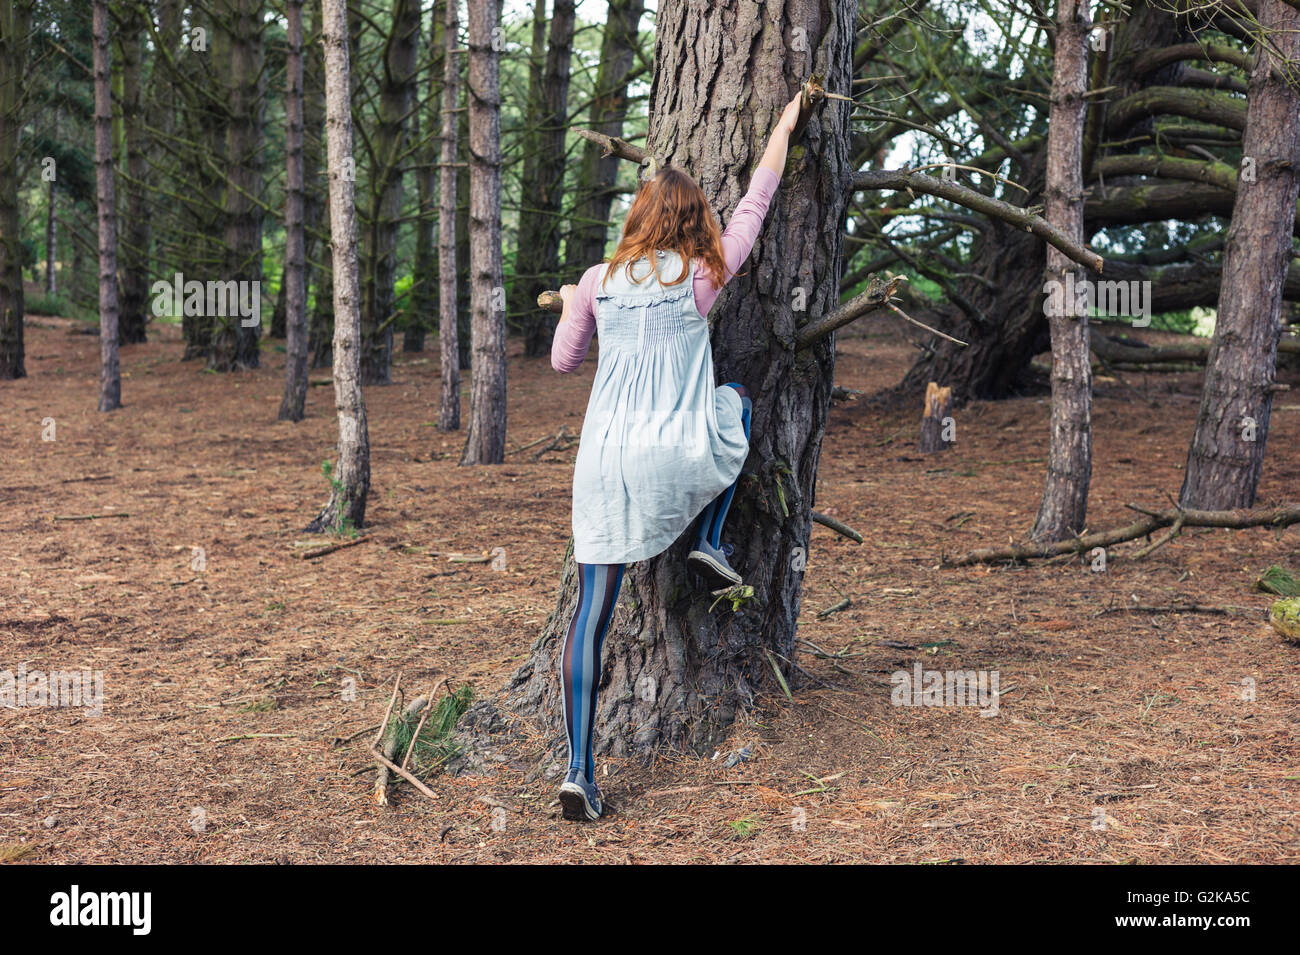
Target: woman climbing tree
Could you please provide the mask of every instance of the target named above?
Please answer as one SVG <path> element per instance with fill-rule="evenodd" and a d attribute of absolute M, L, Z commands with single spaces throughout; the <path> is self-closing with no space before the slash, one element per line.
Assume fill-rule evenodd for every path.
<path fill-rule="evenodd" d="M 574 558 L 578 565 L 579 597 L 561 656 L 563 712 L 570 753 L 568 773 L 559 793 L 565 819 L 596 819 L 603 813 L 602 797 L 594 781 L 592 746 L 601 645 L 618 595 L 626 564 L 659 556 L 699 517 L 689 563 L 711 589 L 740 585 L 742 578 L 727 561 L 733 549 L 721 542 L 722 529 L 749 447 L 751 398 L 737 382 L 716 387 L 706 316 L 721 290 L 750 254 L 784 169 L 789 141 L 799 117 L 800 96 L 786 106 L 745 195 L 723 233 L 701 188 L 680 169 L 665 167 L 641 186 L 627 215 L 622 238 L 610 262 L 589 267 L 578 284 L 561 288 L 564 309 L 552 346 L 552 366 L 562 374 L 576 370 L 585 358 L 594 331 L 602 344 L 576 462 L 573 492 Z"/>

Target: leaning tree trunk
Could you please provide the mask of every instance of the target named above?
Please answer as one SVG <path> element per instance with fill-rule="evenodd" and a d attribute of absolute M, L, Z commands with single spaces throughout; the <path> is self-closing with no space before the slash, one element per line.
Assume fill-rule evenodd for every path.
<path fill-rule="evenodd" d="M 19 183 L 18 166 L 19 134 L 23 124 L 21 111 L 32 0 L 0 0 L 0 380 L 25 377 L 24 346 L 24 305 L 22 275 L 21 219 L 18 192 Z"/>
<path fill-rule="evenodd" d="M 334 309 L 333 378 L 339 426 L 337 460 L 331 474 L 332 494 L 325 508 L 308 527 L 308 531 L 341 530 L 363 526 L 370 480 L 367 410 L 360 382 L 360 302 L 358 246 L 354 182 L 347 169 L 353 158 L 347 0 L 322 0 L 322 41 L 324 46 L 327 145 Z"/>
<path fill-rule="evenodd" d="M 307 328 L 305 270 L 303 117 L 303 40 L 302 17 L 303 0 L 286 0 L 287 25 L 286 96 L 285 103 L 286 125 L 286 207 L 285 218 L 286 246 L 283 285 L 285 294 L 286 358 L 285 388 L 278 416 L 279 420 L 299 421 L 303 418 L 308 382 Z"/>
<path fill-rule="evenodd" d="M 556 0 L 551 21 L 544 69 L 540 72 L 535 114 L 529 119 L 535 126 L 533 149 L 525 160 L 517 243 L 518 300 L 527 307 L 524 323 L 524 354 L 529 357 L 543 356 L 549 349 L 553 333 L 553 316 L 536 308 L 537 296 L 543 291 L 557 286 L 566 158 L 567 106 L 575 17 L 574 0 Z"/>
<path fill-rule="evenodd" d="M 504 461 L 506 425 L 506 353 L 505 302 L 501 245 L 501 203 L 499 62 L 496 29 L 500 21 L 500 0 L 468 0 L 469 57 L 467 83 L 469 119 L 470 198 L 470 260 L 472 353 L 470 419 L 461 465 L 496 464 Z"/>
<path fill-rule="evenodd" d="M 656 559 L 631 565 L 606 639 L 599 697 L 596 751 L 618 754 L 645 753 L 659 746 L 709 748 L 760 693 L 774 689 L 773 666 L 790 678 L 819 459 L 832 386 L 834 335 L 815 339 L 807 349 L 795 350 L 800 320 L 832 311 L 837 304 L 844 222 L 851 172 L 848 155 L 850 109 L 843 100 L 831 100 L 809 125 L 805 140 L 792 146 L 785 177 L 746 269 L 726 287 L 715 310 L 714 353 L 720 381 L 739 381 L 754 392 L 751 450 L 728 521 L 737 566 L 754 593 L 734 611 L 728 601 L 711 610 L 714 598 L 686 575 L 687 534 Z M 668 0 L 659 5 L 648 144 L 659 159 L 687 169 L 725 220 L 743 194 L 772 127 L 793 90 L 813 72 L 821 75 L 829 92 L 849 90 L 856 4 L 850 0 L 784 0 L 764 5 L 716 5 Z M 562 735 L 557 660 L 576 600 L 574 565 L 569 551 L 556 610 L 510 684 L 508 700 L 518 711 L 544 718 L 557 741 Z M 807 44 L 791 44 L 795 30 Z M 791 308 L 806 299 L 806 312 Z"/>
<path fill-rule="evenodd" d="M 446 5 L 444 31 L 444 65 L 442 100 L 442 138 L 439 177 L 439 231 L 438 242 L 439 276 L 440 404 L 438 427 L 440 431 L 458 430 L 460 426 L 460 388 L 459 297 L 456 262 L 457 256 L 457 191 L 459 172 L 455 165 L 458 149 L 458 129 L 459 65 L 457 55 L 459 23 L 458 12 L 459 0 L 444 0 Z"/>
<path fill-rule="evenodd" d="M 118 346 L 117 260 L 115 222 L 114 174 L 112 148 L 111 70 L 108 31 L 109 17 L 106 0 L 95 0 L 93 7 L 93 42 L 95 155 L 98 221 L 98 251 L 101 375 L 98 411 L 116 410 L 121 404 L 121 386 Z"/>
<path fill-rule="evenodd" d="M 1030 538 L 1044 543 L 1069 538 L 1084 531 L 1091 471 L 1091 417 L 1092 385 L 1088 308 L 1079 309 L 1066 275 L 1082 280 L 1085 274 L 1060 250 L 1050 245 L 1046 251 L 1046 286 L 1052 351 L 1050 444 L 1044 492 Z M 1082 147 L 1087 105 L 1084 98 L 1088 76 L 1088 37 L 1091 27 L 1086 0 L 1058 0 L 1057 29 L 1047 149 L 1045 219 L 1077 242 L 1084 241 Z"/>
<path fill-rule="evenodd" d="M 1273 399 L 1277 349 L 1281 328 L 1282 290 L 1292 252 L 1292 235 L 1300 176 L 1300 96 L 1285 78 L 1300 68 L 1300 10 L 1282 0 L 1259 0 L 1259 20 L 1264 38 L 1258 43 L 1249 85 L 1247 118 L 1242 147 L 1243 160 L 1254 161 L 1253 181 L 1241 175 L 1225 247 L 1222 290 L 1196 427 L 1190 446 L 1180 503 L 1187 508 L 1222 509 L 1253 506 L 1261 474 Z"/>

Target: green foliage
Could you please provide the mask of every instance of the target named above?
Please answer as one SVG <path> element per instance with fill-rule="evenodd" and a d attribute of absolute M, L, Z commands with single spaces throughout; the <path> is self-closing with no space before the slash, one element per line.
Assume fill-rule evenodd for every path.
<path fill-rule="evenodd" d="M 436 770 L 460 752 L 461 747 L 449 738 L 457 722 L 473 700 L 473 689 L 465 685 L 439 700 L 421 727 L 419 714 L 412 714 L 409 718 L 402 713 L 395 713 L 390 720 L 388 731 L 396 742 L 394 753 L 403 758 L 410 748 L 417 726 L 420 730 L 411 759 L 410 768 L 415 776 L 424 776 Z"/>
<path fill-rule="evenodd" d="M 1257 589 L 1283 597 L 1295 597 L 1300 596 L 1300 581 L 1292 574 L 1280 566 L 1275 565 L 1269 567 L 1261 576 L 1257 582 Z"/>
<path fill-rule="evenodd" d="M 26 314 L 35 315 L 67 317 L 74 314 L 73 305 L 57 294 L 53 295 L 41 294 L 43 295 L 26 298 L 24 302 L 24 310 Z"/>

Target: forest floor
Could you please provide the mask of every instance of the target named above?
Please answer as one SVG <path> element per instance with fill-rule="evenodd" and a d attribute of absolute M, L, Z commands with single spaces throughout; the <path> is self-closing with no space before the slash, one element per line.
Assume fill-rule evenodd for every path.
<path fill-rule="evenodd" d="M 1026 534 L 1043 486 L 1049 406 L 1045 396 L 975 404 L 959 411 L 956 447 L 936 457 L 915 452 L 919 409 L 884 410 L 862 399 L 832 407 L 815 505 L 863 532 L 862 546 L 815 525 L 800 617 L 800 636 L 839 660 L 802 652 L 792 700 L 774 684 L 716 759 L 669 754 L 653 763 L 599 758 L 599 781 L 614 811 L 594 825 L 560 819 L 554 783 L 512 763 L 489 775 L 431 776 L 434 801 L 401 783 L 386 808 L 373 803 L 374 764 L 366 751 L 400 670 L 406 687 L 424 689 L 443 677 L 488 698 L 501 689 L 553 609 L 569 526 L 573 447 L 533 457 L 544 442 L 496 467 L 458 468 L 464 435 L 436 431 L 437 355 L 397 355 L 391 386 L 366 390 L 374 468 L 366 542 L 310 561 L 295 555 L 329 490 L 321 471 L 337 440 L 331 387 L 311 387 L 303 423 L 276 423 L 285 355 L 265 340 L 261 370 L 222 376 L 185 362 L 175 326 L 152 327 L 150 343 L 122 349 L 124 409 L 97 414 L 97 340 L 55 317 L 29 319 L 26 380 L 0 384 L 0 446 L 9 449 L 0 485 L 0 671 L 102 670 L 106 690 L 102 717 L 71 708 L 0 708 L 0 857 L 40 862 L 1300 862 L 1300 648 L 1283 643 L 1263 618 L 1270 599 L 1253 585 L 1268 565 L 1300 566 L 1300 530 L 1190 531 L 1140 561 L 1125 560 L 1142 542 L 1114 547 L 1104 574 L 1079 561 L 939 570 L 939 557 Z M 1199 374 L 1130 374 L 1098 383 L 1090 519 L 1094 528 L 1129 522 L 1127 503 L 1163 507 L 1178 490 L 1200 394 Z M 509 447 L 580 427 L 595 363 L 562 377 L 509 342 Z M 971 707 L 891 705 L 891 673 L 924 670 L 995 670 L 1001 683 L 996 716 Z M 874 325 L 867 336 L 841 339 L 836 383 L 871 393 L 895 384 L 915 353 L 903 334 Z M 1273 416 L 1259 503 L 1295 498 L 1300 490 L 1300 380 L 1289 372 Z M 449 562 L 449 554 L 485 554 L 503 546 L 506 567 Z M 1133 612 L 1133 606 L 1201 605 L 1220 612 Z M 724 756 L 745 746 L 753 757 L 726 769 Z M 850 607 L 819 617 L 847 595 Z"/>

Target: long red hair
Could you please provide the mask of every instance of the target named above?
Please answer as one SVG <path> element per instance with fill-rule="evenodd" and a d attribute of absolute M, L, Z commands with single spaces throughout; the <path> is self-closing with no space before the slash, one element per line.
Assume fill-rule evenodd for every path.
<path fill-rule="evenodd" d="M 719 226 L 702 190 L 688 174 L 674 167 L 662 167 L 652 179 L 641 183 L 626 218 L 622 237 L 604 275 L 605 280 L 618 267 L 647 256 L 658 277 L 655 251 L 660 250 L 677 252 L 683 260 L 683 273 L 669 282 L 660 277 L 665 285 L 676 285 L 690 276 L 692 259 L 700 259 L 708 269 L 714 289 L 725 283 L 725 266 Z"/>

